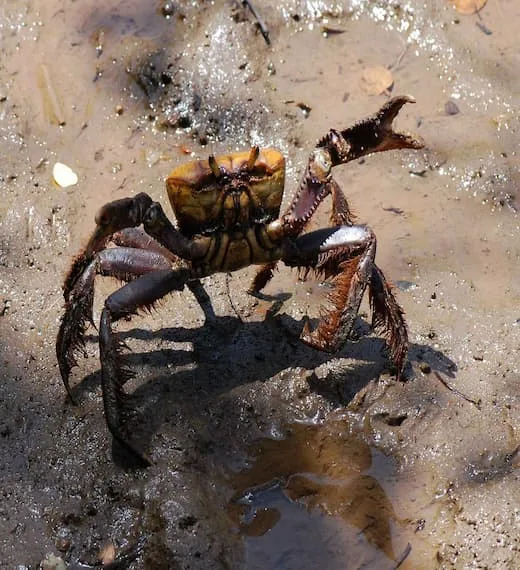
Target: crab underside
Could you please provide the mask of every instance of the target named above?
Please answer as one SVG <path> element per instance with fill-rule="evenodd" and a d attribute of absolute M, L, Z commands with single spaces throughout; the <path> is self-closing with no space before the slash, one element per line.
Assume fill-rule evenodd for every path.
<path fill-rule="evenodd" d="M 305 276 L 309 271 L 331 282 L 328 307 L 314 331 L 305 325 L 300 339 L 318 350 L 336 351 L 345 343 L 352 329 L 367 286 L 373 315 L 372 324 L 384 334 L 398 378 L 402 378 L 408 347 L 407 329 L 402 311 L 383 273 L 375 263 L 376 237 L 368 226 L 355 224 L 345 196 L 332 176 L 332 168 L 372 153 L 401 148 L 421 149 L 423 142 L 412 135 L 393 131 L 392 122 L 403 105 L 414 100 L 401 95 L 390 100 L 374 115 L 342 131 L 331 130 L 317 145 L 311 154 L 299 187 L 287 210 L 280 216 L 284 185 L 285 167 L 283 156 L 277 150 L 254 147 L 249 151 L 192 162 L 176 168 L 167 179 L 167 190 L 177 221 L 176 227 L 168 220 L 161 206 L 144 193 L 111 202 L 103 206 L 96 217 L 96 227 L 87 245 L 72 264 L 64 284 L 65 310 L 57 338 L 56 349 L 61 376 L 71 398 L 69 375 L 83 346 L 86 329 L 92 320 L 95 275 L 113 276 L 126 283 L 105 300 L 99 325 L 99 337 L 103 398 L 107 424 L 114 437 L 145 465 L 151 461 L 125 432 L 125 416 L 129 401 L 123 387 L 130 374 L 121 364 L 121 344 L 112 332 L 112 323 L 148 307 L 169 293 L 189 287 L 203 308 L 208 306 L 208 297 L 199 280 L 218 272 L 228 272 L 258 264 L 259 269 L 249 289 L 249 293 L 259 293 L 271 278 L 278 262 L 300 269 Z M 333 200 L 329 227 L 305 233 L 305 227 L 321 202 L 330 195 Z"/>

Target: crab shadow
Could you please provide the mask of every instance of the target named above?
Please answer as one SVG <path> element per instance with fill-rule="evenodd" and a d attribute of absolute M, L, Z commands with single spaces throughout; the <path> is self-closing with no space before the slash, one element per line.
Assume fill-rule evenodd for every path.
<path fill-rule="evenodd" d="M 179 418 L 198 416 L 203 421 L 204 411 L 213 406 L 215 402 L 238 387 L 258 382 L 262 383 L 288 370 L 309 371 L 309 389 L 322 396 L 335 407 L 346 406 L 362 388 L 385 372 L 391 372 L 391 364 L 388 359 L 383 338 L 368 335 L 371 329 L 362 319 L 358 319 L 353 334 L 354 339 L 336 353 L 330 354 L 308 347 L 298 339 L 304 323 L 284 314 L 260 321 L 244 322 L 236 317 L 216 317 L 202 326 L 194 328 L 171 327 L 155 331 L 135 328 L 115 334 L 129 349 L 122 353 L 122 364 L 136 375 L 127 385 L 132 413 L 128 418 L 128 430 L 134 440 L 145 448 L 149 447 L 151 439 L 166 424 L 175 424 Z M 409 359 L 426 363 L 433 370 L 452 376 L 457 366 L 443 354 L 425 345 L 411 345 Z M 100 382 L 100 370 L 85 377 L 74 389 L 75 396 L 80 400 L 87 394 L 98 389 Z M 117 443 L 114 448 L 114 459 L 128 465 L 126 454 L 117 452 Z M 330 373 L 326 365 L 320 379 L 313 371 L 331 362 Z M 405 376 L 410 379 L 413 375 L 412 367 L 409 363 Z M 339 358 L 346 359 L 346 366 L 332 363 Z M 96 343 L 98 337 L 91 335 L 86 339 Z"/>

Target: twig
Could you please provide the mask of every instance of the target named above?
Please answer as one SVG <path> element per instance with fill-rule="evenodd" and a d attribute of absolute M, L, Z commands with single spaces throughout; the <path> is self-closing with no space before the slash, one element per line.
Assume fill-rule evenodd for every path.
<path fill-rule="evenodd" d="M 412 549 L 411 545 L 408 543 L 403 552 L 399 558 L 396 562 L 396 564 L 393 569 L 393 570 L 397 570 L 403 563 L 406 559 L 410 553 Z"/>
<path fill-rule="evenodd" d="M 452 392 L 475 406 L 479 410 L 481 409 L 481 405 L 479 401 L 476 401 L 470 398 L 455 388 L 449 385 L 442 377 L 439 373 L 435 372 L 433 373 L 441 383 L 445 387 Z"/>
<path fill-rule="evenodd" d="M 230 303 L 231 307 L 235 313 L 237 317 L 241 323 L 244 323 L 243 319 L 238 309 L 235 304 L 231 295 L 230 288 L 230 273 L 226 273 L 226 291 L 229 303 Z"/>
<path fill-rule="evenodd" d="M 242 5 L 247 6 L 253 15 L 257 22 L 259 28 L 264 39 L 269 46 L 270 44 L 269 31 L 250 0 L 242 0 Z"/>
<path fill-rule="evenodd" d="M 409 45 L 406 43 L 397 58 L 395 62 L 389 66 L 388 65 L 388 69 L 394 69 L 399 65 L 406 54 L 408 49 Z"/>

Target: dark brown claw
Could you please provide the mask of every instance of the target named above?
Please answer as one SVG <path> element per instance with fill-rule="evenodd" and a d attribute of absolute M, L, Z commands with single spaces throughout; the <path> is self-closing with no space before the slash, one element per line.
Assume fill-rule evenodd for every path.
<path fill-rule="evenodd" d="M 146 193 L 139 193 L 135 197 L 116 200 L 103 206 L 96 215 L 96 228 L 83 251 L 75 259 L 65 279 L 63 289 L 65 301 L 69 300 L 70 294 L 79 278 L 91 262 L 96 253 L 104 249 L 114 233 L 125 228 L 137 226 L 141 224 L 145 214 L 152 203 L 152 199 Z"/>
<path fill-rule="evenodd" d="M 409 133 L 394 131 L 393 122 L 402 106 L 407 103 L 415 103 L 415 99 L 409 96 L 398 96 L 391 99 L 374 115 L 357 123 L 353 126 L 341 131 L 332 130 L 318 142 L 318 148 L 323 148 L 329 151 L 333 167 L 349 162 L 373 153 L 405 148 L 414 149 L 420 149 L 424 147 L 424 141 L 419 137 Z"/>

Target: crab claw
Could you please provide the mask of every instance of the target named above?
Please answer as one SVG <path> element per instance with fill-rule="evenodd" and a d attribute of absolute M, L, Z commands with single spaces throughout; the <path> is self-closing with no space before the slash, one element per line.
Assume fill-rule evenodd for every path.
<path fill-rule="evenodd" d="M 410 133 L 394 131 L 393 121 L 405 103 L 415 103 L 412 97 L 404 95 L 392 98 L 373 115 L 344 130 L 331 129 L 327 135 L 320 140 L 309 158 L 308 165 L 301 183 L 283 218 L 283 235 L 299 235 L 324 198 L 331 193 L 336 194 L 336 185 L 331 174 L 333 167 L 352 161 L 373 153 L 402 148 L 419 149 L 425 146 L 421 138 Z M 280 233 L 280 229 L 274 221 L 267 230 L 275 237 Z"/>
<path fill-rule="evenodd" d="M 129 227 L 135 227 L 141 224 L 145 214 L 152 203 L 152 199 L 146 193 L 140 193 L 132 198 L 125 198 L 105 204 L 99 211 L 95 217 L 96 227 L 85 248 L 75 259 L 66 277 L 63 288 L 65 301 L 69 301 L 70 294 L 76 283 L 92 260 L 95 254 L 105 247 L 111 236 L 116 232 Z"/>
<path fill-rule="evenodd" d="M 354 126 L 351 130 L 355 130 L 362 126 L 369 127 L 366 136 L 375 138 L 371 152 L 377 152 L 403 148 L 420 149 L 424 147 L 424 142 L 421 138 L 406 132 L 398 132 L 393 130 L 393 122 L 402 107 L 407 103 L 414 103 L 417 101 L 412 97 L 407 95 L 392 97 L 373 117 Z M 341 134 L 345 137 L 352 136 L 348 129 Z"/>
<path fill-rule="evenodd" d="M 332 130 L 318 143 L 317 147 L 325 149 L 331 154 L 332 166 L 346 163 L 372 153 L 404 148 L 419 149 L 424 148 L 424 142 L 421 137 L 405 132 L 398 132 L 393 129 L 393 122 L 402 107 L 407 103 L 415 103 L 415 99 L 410 96 L 405 95 L 392 98 L 379 109 L 374 115 L 359 122 L 353 126 L 342 131 Z"/>

